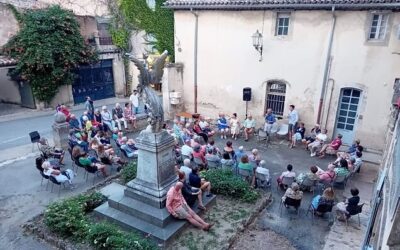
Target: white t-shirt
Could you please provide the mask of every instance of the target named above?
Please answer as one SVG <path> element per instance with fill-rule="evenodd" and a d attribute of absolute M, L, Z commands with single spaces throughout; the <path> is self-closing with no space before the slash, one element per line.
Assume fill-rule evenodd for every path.
<path fill-rule="evenodd" d="M 189 146 L 185 144 L 185 145 L 182 146 L 181 150 L 181 154 L 187 156 L 191 157 L 193 152 L 193 148 L 192 148 Z"/>
<path fill-rule="evenodd" d="M 180 170 L 184 172 L 185 174 L 185 181 L 188 182 L 189 182 L 189 176 L 192 171 L 192 169 L 186 166 L 181 166 Z"/>
<path fill-rule="evenodd" d="M 138 107 L 139 105 L 139 101 L 138 94 L 134 95 L 136 94 L 131 94 L 130 99 L 131 102 L 134 107 Z"/>
<path fill-rule="evenodd" d="M 282 173 L 281 177 L 296 177 L 296 176 L 295 172 L 291 171 L 286 171 Z"/>
<path fill-rule="evenodd" d="M 320 133 L 315 137 L 317 138 L 321 141 L 325 142 L 327 139 L 327 135 L 325 134 Z"/>
<path fill-rule="evenodd" d="M 200 121 L 199 124 L 200 128 L 203 129 L 204 129 L 209 125 L 208 122 L 204 121 Z"/>

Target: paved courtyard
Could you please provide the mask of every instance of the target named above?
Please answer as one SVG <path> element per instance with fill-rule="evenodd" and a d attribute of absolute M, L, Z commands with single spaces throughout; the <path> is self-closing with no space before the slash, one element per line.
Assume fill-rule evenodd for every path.
<path fill-rule="evenodd" d="M 0 218 L 2 222 L 0 226 L 0 243 L 1 249 L 51 249 L 47 244 L 38 242 L 30 237 L 23 236 L 20 226 L 25 222 L 44 210 L 47 204 L 55 201 L 84 191 L 92 186 L 91 178 L 87 183 L 84 179 L 82 169 L 76 179 L 77 188 L 73 190 L 61 190 L 61 196 L 57 194 L 58 186 L 53 193 L 45 190 L 45 185 L 40 185 L 41 178 L 34 165 L 34 153 L 25 159 L 16 161 L 10 164 L 5 164 L 0 167 Z M 351 249 L 357 246 L 363 236 L 368 216 L 368 204 L 371 197 L 373 182 L 377 175 L 377 166 L 366 164 L 363 169 L 361 174 L 356 176 L 344 191 L 339 189 L 336 195 L 337 199 L 341 201 L 344 196 L 349 196 L 348 188 L 354 185 L 360 189 L 360 194 L 362 201 L 367 203 L 365 211 L 361 217 L 362 227 L 358 230 L 358 223 L 353 219 L 347 233 L 342 222 L 337 222 L 330 228 L 328 221 L 319 219 L 312 226 L 310 217 L 305 217 L 306 209 L 311 199 L 312 194 L 306 193 L 301 208 L 299 217 L 284 211 L 281 218 L 279 214 L 279 202 L 283 192 L 277 191 L 275 180 L 270 190 L 273 195 L 273 200 L 270 206 L 262 213 L 257 222 L 257 226 L 262 229 L 270 229 L 286 237 L 296 249 L 322 249 L 328 239 L 326 247 L 336 244 L 345 243 Z M 267 163 L 274 180 L 285 169 L 287 164 L 292 164 L 296 173 L 306 172 L 311 165 L 317 165 L 324 169 L 333 158 L 320 159 L 311 157 L 303 148 L 288 149 L 286 139 L 275 139 L 267 149 L 263 143 L 257 143 L 254 137 L 249 142 L 245 142 L 240 138 L 233 142 L 235 150 L 242 144 L 248 153 L 253 148 L 258 148 L 262 157 Z M 226 141 L 216 138 L 217 144 L 221 148 Z M 66 160 L 66 166 L 72 166 L 68 154 Z M 98 178 L 95 182 L 99 182 L 102 178 Z"/>

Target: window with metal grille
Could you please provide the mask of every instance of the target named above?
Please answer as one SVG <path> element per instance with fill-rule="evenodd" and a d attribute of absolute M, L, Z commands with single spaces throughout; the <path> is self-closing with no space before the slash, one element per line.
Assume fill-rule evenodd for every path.
<path fill-rule="evenodd" d="M 288 35 L 290 19 L 290 13 L 278 13 L 277 15 L 275 32 L 275 36 L 286 36 Z"/>
<path fill-rule="evenodd" d="M 112 40 L 111 35 L 109 32 L 109 24 L 107 23 L 98 23 L 99 41 L 99 45 L 113 45 L 113 44 Z"/>
<path fill-rule="evenodd" d="M 384 40 L 386 35 L 387 25 L 388 27 L 388 21 L 389 15 L 387 14 L 373 14 L 372 16 L 372 20 L 369 35 L 369 40 Z"/>
<path fill-rule="evenodd" d="M 286 88 L 286 84 L 283 83 L 278 81 L 271 81 L 273 82 L 268 82 L 267 88 L 266 99 L 266 109 L 271 108 L 276 115 L 279 116 L 283 116 L 285 101 Z"/>

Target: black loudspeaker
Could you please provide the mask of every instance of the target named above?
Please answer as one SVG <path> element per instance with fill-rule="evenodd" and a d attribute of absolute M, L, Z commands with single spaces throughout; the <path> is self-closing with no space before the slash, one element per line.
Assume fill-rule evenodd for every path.
<path fill-rule="evenodd" d="M 247 87 L 245 88 L 243 88 L 243 101 L 251 101 L 251 88 Z"/>
<path fill-rule="evenodd" d="M 34 131 L 30 133 L 29 134 L 30 138 L 32 143 L 36 143 L 39 142 L 40 138 L 40 133 L 39 135 L 38 131 Z"/>

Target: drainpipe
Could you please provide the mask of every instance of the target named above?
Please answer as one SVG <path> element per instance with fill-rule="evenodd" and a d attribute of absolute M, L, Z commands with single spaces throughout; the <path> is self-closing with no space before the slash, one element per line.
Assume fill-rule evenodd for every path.
<path fill-rule="evenodd" d="M 317 119 L 317 123 L 320 124 L 321 120 L 321 115 L 323 106 L 323 102 L 327 84 L 330 66 L 331 55 L 332 47 L 333 40 L 336 22 L 335 7 L 336 6 L 332 6 L 332 24 L 330 33 L 329 42 L 326 58 L 325 65 L 324 74 L 323 78 L 321 91 L 319 103 Z"/>
<path fill-rule="evenodd" d="M 197 90 L 198 86 L 197 81 L 197 66 L 198 60 L 197 56 L 198 52 L 198 14 L 191 9 L 190 12 L 194 15 L 195 19 L 195 25 L 194 44 L 194 113 L 197 113 Z"/>
<path fill-rule="evenodd" d="M 327 82 L 331 81 L 331 86 L 329 100 L 327 114 L 326 112 L 326 117 L 324 127 L 325 129 L 327 126 L 328 120 L 331 107 L 332 98 L 335 82 L 335 80 L 331 78 L 327 80 L 329 81 Z M 325 95 L 326 97 L 326 94 Z"/>

